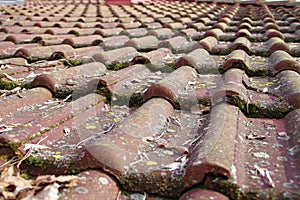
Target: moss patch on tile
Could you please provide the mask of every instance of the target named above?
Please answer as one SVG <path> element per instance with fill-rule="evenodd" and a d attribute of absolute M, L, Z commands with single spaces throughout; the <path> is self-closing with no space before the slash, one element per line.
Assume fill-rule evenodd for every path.
<path fill-rule="evenodd" d="M 68 67 L 72 67 L 76 66 L 81 65 L 83 64 L 83 60 L 73 59 L 66 59 L 62 61 L 63 64 Z"/>
<path fill-rule="evenodd" d="M 130 64 L 128 63 L 113 63 L 109 65 L 108 64 L 107 69 L 110 70 L 117 71 L 121 69 L 127 68 Z"/>
<path fill-rule="evenodd" d="M 237 95 L 232 95 L 234 96 L 227 96 L 226 99 L 227 102 L 238 107 L 247 117 L 254 118 L 273 118 L 278 119 L 283 118 L 286 114 L 292 110 L 292 108 L 284 105 L 273 106 L 264 108 L 257 103 L 253 102 L 249 103 L 245 102 L 241 97 Z"/>

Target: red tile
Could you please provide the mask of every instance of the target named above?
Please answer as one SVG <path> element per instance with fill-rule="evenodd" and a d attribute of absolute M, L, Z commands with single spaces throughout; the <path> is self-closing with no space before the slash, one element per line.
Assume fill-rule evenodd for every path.
<path fill-rule="evenodd" d="M 135 29 L 141 27 L 142 24 L 139 22 L 129 22 L 127 23 L 121 23 L 116 27 L 119 27 L 125 29 Z"/>
<path fill-rule="evenodd" d="M 124 47 L 126 42 L 128 42 L 130 39 L 126 36 L 110 36 L 112 37 L 105 38 L 103 39 L 103 43 L 105 50 L 110 50 Z"/>
<path fill-rule="evenodd" d="M 45 59 L 49 59 L 51 58 L 53 54 L 61 54 L 62 57 L 66 57 L 66 56 L 68 53 L 73 51 L 73 48 L 69 45 L 58 45 L 54 46 L 47 46 L 30 48 L 30 49 L 25 48 L 21 48 L 17 51 L 15 52 L 15 56 L 19 57 L 23 57 L 29 60 L 29 61 L 33 61 Z"/>
<path fill-rule="evenodd" d="M 13 95 L 1 98 L 1 105 L 0 109 L 1 117 L 2 118 L 8 115 L 16 113 L 18 110 L 26 106 L 28 106 L 36 104 L 40 104 L 48 100 L 52 99 L 52 95 L 51 92 L 44 88 L 40 88 L 30 89 L 32 90 L 23 91 L 19 94 L 23 97 L 22 98 L 17 95 Z M 13 107 L 12 105 L 11 107 L 12 103 L 13 101 Z"/>
<path fill-rule="evenodd" d="M 297 109 L 300 108 L 300 96 L 299 83 L 300 77 L 298 73 L 294 71 L 288 70 L 287 70 L 279 73 L 276 77 L 276 86 L 275 91 L 278 95 L 282 96 L 287 100 L 290 105 Z"/>
<path fill-rule="evenodd" d="M 269 57 L 269 62 L 271 67 L 277 72 L 279 72 L 285 70 L 294 70 L 300 73 L 300 64 L 291 56 L 286 52 L 281 50 L 280 50 L 273 52 Z"/>
<path fill-rule="evenodd" d="M 146 28 L 138 28 L 134 29 L 124 30 L 121 34 L 127 35 L 128 37 L 133 38 L 142 37 L 147 35 L 148 31 Z"/>
<path fill-rule="evenodd" d="M 228 200 L 229 198 L 225 196 L 224 195 L 214 191 L 202 189 L 192 189 L 185 193 L 181 196 L 180 200 L 210 200 L 208 199 L 217 200 Z"/>
<path fill-rule="evenodd" d="M 90 170 L 82 172 L 77 176 L 81 179 L 80 180 L 78 186 L 67 188 L 62 189 L 61 194 L 62 197 L 66 199 L 79 199 L 83 200 L 96 199 L 103 200 L 112 199 L 117 199 L 118 195 L 120 191 L 119 187 L 115 180 L 106 174 L 100 171 L 93 170 Z"/>
<path fill-rule="evenodd" d="M 195 41 L 188 41 L 185 37 L 181 36 L 176 36 L 178 37 L 174 37 L 167 40 L 161 41 L 158 46 L 159 48 L 166 47 L 164 48 L 169 48 L 175 53 L 187 53 L 196 49 L 202 46 L 197 42 Z"/>
<path fill-rule="evenodd" d="M 55 96 L 60 97 L 65 97 L 72 93 L 75 89 L 78 92 L 88 92 L 92 90 L 95 90 L 94 85 L 88 85 L 88 82 L 96 76 L 101 76 L 105 72 L 106 68 L 102 63 L 93 62 L 78 66 L 65 69 L 56 72 L 52 72 L 48 74 L 44 74 L 36 77 L 31 84 L 31 87 L 38 87 L 40 86 L 48 88 Z M 86 91 L 80 91 L 84 89 Z"/>
<path fill-rule="evenodd" d="M 146 91 L 145 96 L 146 99 L 149 99 L 153 97 L 161 97 L 167 99 L 174 104 L 174 106 L 178 107 L 180 106 L 180 102 L 178 102 L 179 97 L 180 95 L 180 91 L 184 89 L 188 84 L 189 81 L 194 81 L 196 78 L 197 74 L 196 70 L 191 67 L 187 66 L 183 66 L 170 73 L 168 76 L 157 83 L 153 85 Z"/>
<path fill-rule="evenodd" d="M 168 39 L 174 36 L 174 32 L 171 31 L 173 30 L 166 28 L 162 28 L 160 29 L 150 30 L 148 33 L 148 35 L 153 35 L 157 37 L 157 38 L 161 40 Z"/>
<path fill-rule="evenodd" d="M 117 36 L 123 31 L 125 30 L 122 28 L 111 28 L 109 29 L 100 29 L 96 30 L 94 34 L 99 34 L 104 37 Z"/>
<path fill-rule="evenodd" d="M 273 52 L 278 50 L 282 50 L 288 52 L 289 52 L 290 49 L 288 44 L 286 43 L 281 39 L 277 37 L 273 37 L 269 39 L 265 44 L 266 47 L 268 51 Z"/>
<path fill-rule="evenodd" d="M 1 58 L 6 58 L 13 57 L 15 53 L 21 50 L 21 49 L 28 48 L 39 48 L 40 45 L 36 43 L 28 44 L 21 44 L 15 45 L 9 42 L 5 42 L 3 47 L 0 47 L 0 52 Z"/>
<path fill-rule="evenodd" d="M 284 41 L 284 35 L 282 33 L 275 29 L 268 29 L 265 33 L 265 34 L 268 39 L 273 37 L 277 37 L 283 39 Z"/>
<path fill-rule="evenodd" d="M 251 38 L 251 32 L 250 34 L 249 30 L 245 29 L 241 29 L 236 33 L 236 37 L 246 37 L 249 41 Z"/>
<path fill-rule="evenodd" d="M 201 74 L 206 74 L 210 73 L 215 74 L 215 73 L 219 74 L 219 72 L 217 68 L 217 64 L 216 62 L 205 49 L 196 49 L 190 53 L 181 57 L 176 61 L 175 66 L 178 67 L 184 66 L 187 65 L 193 67 Z"/>
<path fill-rule="evenodd" d="M 211 52 L 213 47 L 216 45 L 217 45 L 218 41 L 215 37 L 209 36 L 210 37 L 205 37 L 205 38 L 199 41 L 199 44 L 205 49 L 210 52 Z"/>
<path fill-rule="evenodd" d="M 142 74 L 149 74 L 150 72 L 150 71 L 146 66 L 142 65 L 133 65 L 123 69 L 122 69 L 113 73 L 110 73 L 104 76 L 100 77 L 99 82 L 102 85 L 106 86 L 110 86 L 114 85 L 123 80 L 130 78 L 130 77 L 135 78 L 135 74 L 137 76 L 145 76 Z"/>
<path fill-rule="evenodd" d="M 248 54 L 245 51 L 241 50 L 233 50 L 224 61 L 222 64 L 222 67 L 225 69 L 227 69 L 235 67 L 243 69 L 248 68 L 249 68 L 250 64 L 250 58 Z"/>
<path fill-rule="evenodd" d="M 243 50 L 248 53 L 249 51 L 250 53 L 250 49 L 251 43 L 246 37 L 240 37 L 236 38 L 234 42 L 229 44 L 229 46 L 228 46 L 231 50 L 235 50 L 239 49 Z"/>
<path fill-rule="evenodd" d="M 73 37 L 65 39 L 62 43 L 64 44 L 68 44 L 75 48 L 75 47 L 92 46 L 92 45 L 94 46 L 98 45 L 103 42 L 103 40 L 102 36 L 98 35 L 88 35 L 90 36 L 85 36 Z"/>
<path fill-rule="evenodd" d="M 147 51 L 155 49 L 158 47 L 159 40 L 154 36 L 144 36 L 146 37 L 134 38 L 129 40 L 129 41 L 125 43 L 125 46 L 129 47 L 133 47 L 139 51 Z"/>
<path fill-rule="evenodd" d="M 118 63 L 123 64 L 127 64 L 131 62 L 135 57 L 139 55 L 135 48 L 131 47 L 123 47 L 125 48 L 120 48 L 115 50 L 107 51 L 102 53 L 96 54 L 93 57 L 95 61 L 100 62 L 106 65 L 107 66 L 113 65 Z"/>
<path fill-rule="evenodd" d="M 146 63 L 149 62 L 155 70 L 157 70 L 165 68 L 165 67 L 170 68 L 173 64 L 173 63 L 176 58 L 176 56 L 172 53 L 170 49 L 164 48 L 160 48 L 156 50 L 155 50 L 145 53 L 142 54 L 143 59 L 147 59 Z M 133 60 L 133 63 L 139 62 L 140 57 L 135 57 L 137 58 Z"/>

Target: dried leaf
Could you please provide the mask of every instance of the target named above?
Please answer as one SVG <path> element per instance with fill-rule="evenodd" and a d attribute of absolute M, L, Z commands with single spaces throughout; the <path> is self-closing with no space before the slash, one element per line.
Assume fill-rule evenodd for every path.
<path fill-rule="evenodd" d="M 175 162 L 171 163 L 163 167 L 163 169 L 167 169 L 171 171 L 175 170 L 180 168 L 181 164 L 180 162 Z"/>
<path fill-rule="evenodd" d="M 257 158 L 269 158 L 270 156 L 270 155 L 264 152 L 257 152 L 253 153 L 253 156 Z"/>
<path fill-rule="evenodd" d="M 258 140 L 262 140 L 266 138 L 266 136 L 254 134 L 249 134 L 251 135 L 247 135 L 246 138 L 250 140 L 256 140 L 254 139 Z"/>
<path fill-rule="evenodd" d="M 49 185 L 47 186 L 34 196 L 33 200 L 58 200 L 59 198 L 59 184 L 55 183 L 51 185 Z"/>
<path fill-rule="evenodd" d="M 56 177 L 56 181 L 63 184 L 67 187 L 73 187 L 77 185 L 79 181 L 80 180 L 78 176 L 70 175 L 64 175 Z"/>

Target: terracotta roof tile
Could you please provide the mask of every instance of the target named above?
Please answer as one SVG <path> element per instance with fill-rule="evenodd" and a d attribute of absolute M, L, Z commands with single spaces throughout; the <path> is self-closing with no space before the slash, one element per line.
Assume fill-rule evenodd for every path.
<path fill-rule="evenodd" d="M 158 45 L 159 49 L 161 47 L 165 47 L 169 48 L 175 53 L 187 53 L 194 50 L 195 49 L 200 47 L 201 46 L 198 42 L 194 41 L 188 41 L 185 37 L 181 36 L 177 36 L 160 42 Z"/>
<path fill-rule="evenodd" d="M 125 46 L 133 47 L 139 51 L 147 51 L 155 49 L 158 47 L 159 41 L 155 36 L 145 36 L 143 37 L 130 39 L 128 42 L 126 42 Z"/>
<path fill-rule="evenodd" d="M 40 86 L 48 88 L 56 97 L 65 97 L 70 94 L 74 93 L 74 89 L 79 90 L 83 90 L 80 92 L 88 92 L 96 88 L 90 88 L 88 84 L 89 80 L 97 76 L 101 76 L 105 72 L 106 68 L 102 63 L 93 62 L 86 64 L 70 68 L 55 72 L 52 72 L 48 74 L 44 74 L 36 77 L 31 84 L 31 87 L 36 87 Z M 79 87 L 83 87 L 82 89 Z"/>
<path fill-rule="evenodd" d="M 175 66 L 178 67 L 186 65 L 194 67 L 200 74 L 207 73 L 219 73 L 217 69 L 217 64 L 216 62 L 205 49 L 197 49 L 193 51 L 186 55 L 181 57 L 176 61 Z"/>
<path fill-rule="evenodd" d="M 87 36 L 71 37 L 66 39 L 61 43 L 66 44 L 68 44 L 75 48 L 78 47 L 89 46 L 94 45 L 98 45 L 103 42 L 103 38 L 99 35 L 92 35 Z"/>
<path fill-rule="evenodd" d="M 136 49 L 132 47 L 123 47 L 125 48 L 121 48 L 114 50 L 107 51 L 99 54 L 96 54 L 92 57 L 96 60 L 95 61 L 104 63 L 107 67 L 112 65 L 119 64 L 127 64 L 131 62 L 135 57 L 139 55 Z"/>
<path fill-rule="evenodd" d="M 80 179 L 80 183 L 76 187 L 63 189 L 61 194 L 64 198 L 75 199 L 79 199 L 79 198 L 83 200 L 94 199 L 104 200 L 106 199 L 117 198 L 120 191 L 119 187 L 118 186 L 115 181 L 111 177 L 104 173 L 96 170 L 88 170 L 90 171 L 86 171 L 79 174 L 78 175 Z"/>

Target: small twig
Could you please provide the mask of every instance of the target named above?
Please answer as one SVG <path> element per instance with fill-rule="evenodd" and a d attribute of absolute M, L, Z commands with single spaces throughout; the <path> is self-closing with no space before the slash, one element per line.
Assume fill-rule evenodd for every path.
<path fill-rule="evenodd" d="M 105 130 L 100 133 L 98 133 L 98 134 L 87 138 L 77 143 L 76 146 L 79 147 L 79 145 L 91 139 L 97 138 L 98 137 L 103 134 L 105 134 L 109 132 L 114 128 L 116 124 L 115 123 L 111 123 L 113 124 L 109 124 L 111 125 Z"/>
<path fill-rule="evenodd" d="M 117 196 L 116 199 L 117 200 L 119 200 L 121 193 L 121 191 L 119 191 Z"/>
<path fill-rule="evenodd" d="M 3 168 L 7 167 L 6 166 L 11 164 L 12 165 L 13 165 L 21 159 L 19 159 L 14 157 L 12 158 L 6 162 L 4 163 L 0 166 L 0 170 Z"/>
<path fill-rule="evenodd" d="M 61 103 L 63 103 L 67 101 L 68 101 L 68 98 L 69 100 L 71 96 L 72 98 L 72 94 L 68 95 Z"/>
<path fill-rule="evenodd" d="M 16 82 L 14 81 L 16 81 L 18 80 L 14 78 L 6 73 L 3 73 L 3 74 L 8 80 Z"/>

